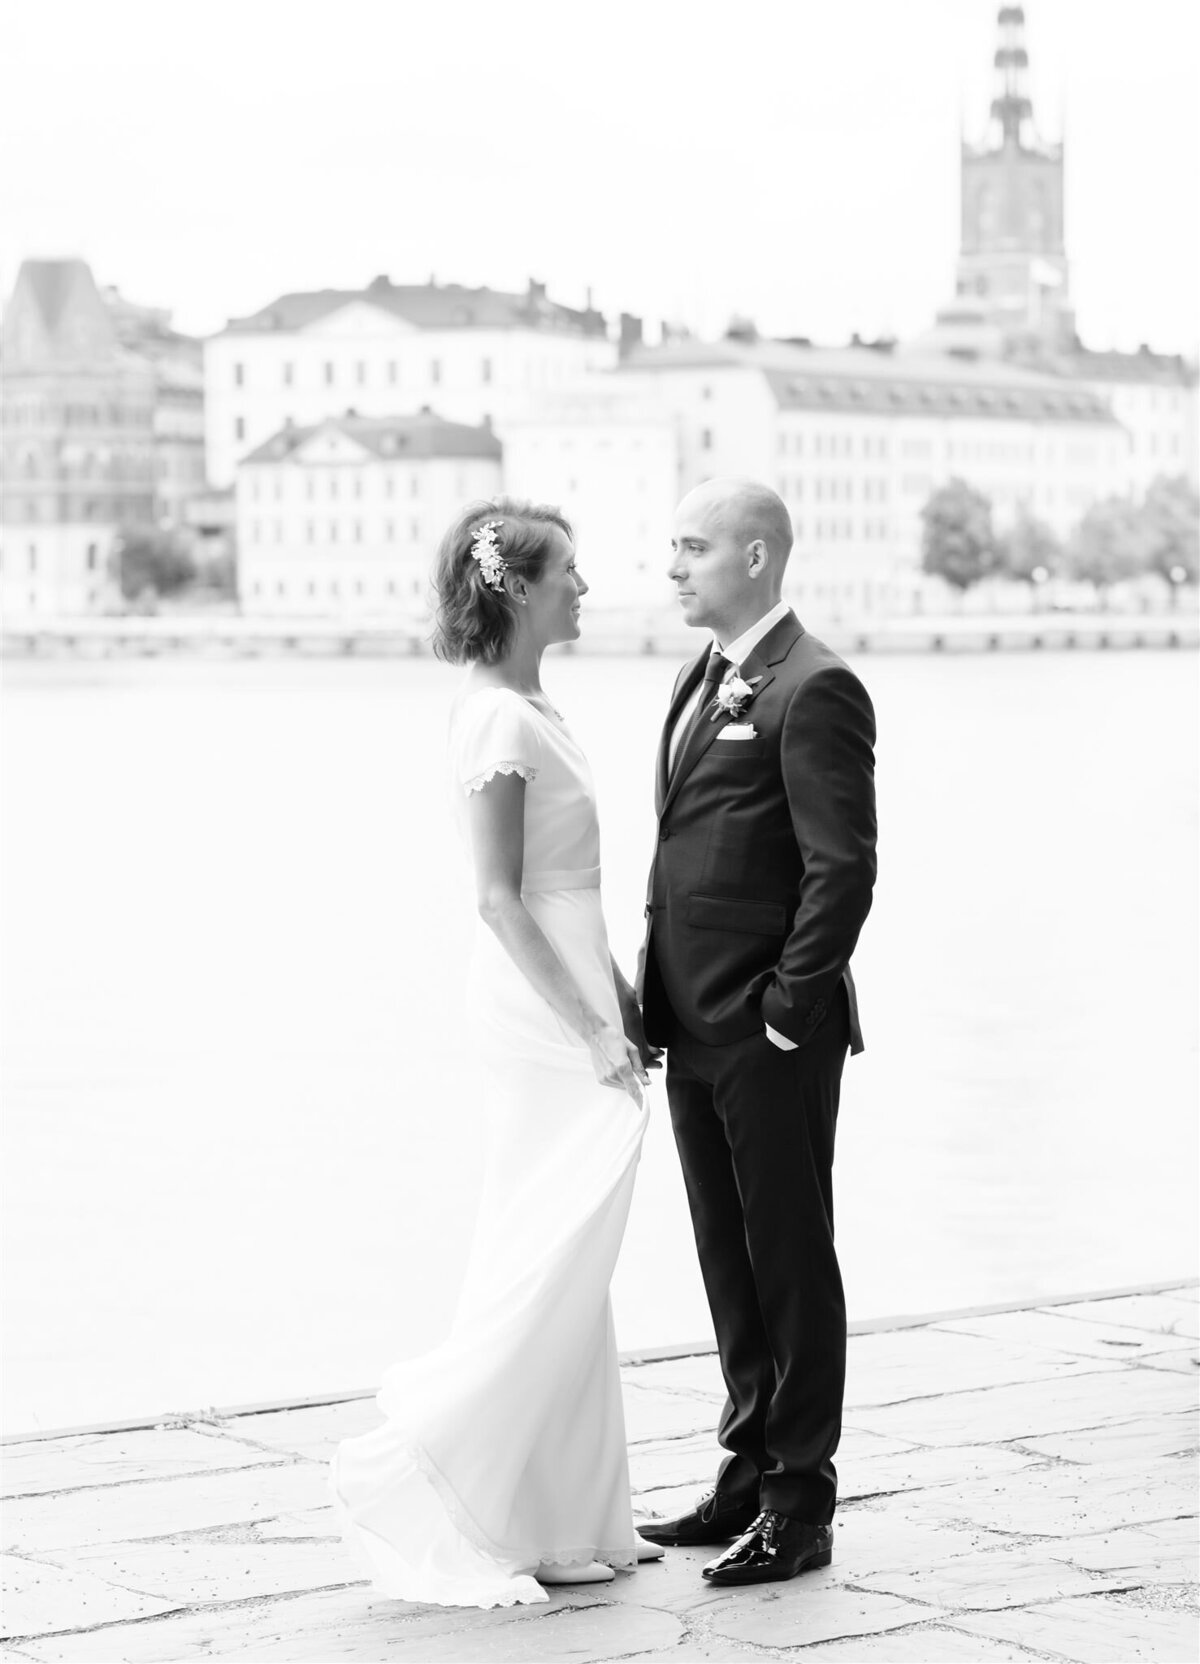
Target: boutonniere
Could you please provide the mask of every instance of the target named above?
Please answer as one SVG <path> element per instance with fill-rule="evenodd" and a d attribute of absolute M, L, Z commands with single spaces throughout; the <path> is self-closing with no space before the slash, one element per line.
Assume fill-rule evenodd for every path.
<path fill-rule="evenodd" d="M 741 716 L 747 703 L 753 698 L 755 685 L 762 679 L 760 675 L 747 681 L 735 674 L 718 686 L 714 702 L 715 708 L 709 721 L 715 721 L 723 715 L 736 719 Z"/>

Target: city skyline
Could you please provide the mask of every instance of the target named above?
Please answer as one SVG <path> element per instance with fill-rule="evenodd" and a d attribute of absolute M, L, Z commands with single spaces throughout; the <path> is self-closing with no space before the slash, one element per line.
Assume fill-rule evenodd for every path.
<path fill-rule="evenodd" d="M 175 34 L 139 0 L 120 0 L 101 16 L 72 3 L 53 25 L 29 9 L 12 25 L 5 149 L 24 158 L 0 187 L 0 289 L 8 296 L 21 258 L 78 253 L 131 300 L 172 308 L 176 328 L 208 335 L 288 289 L 361 286 L 385 270 L 396 281 L 438 280 L 520 289 L 535 275 L 564 303 L 583 305 L 587 289 L 610 319 L 621 309 L 719 334 L 733 314 L 749 314 L 764 332 L 833 341 L 860 334 L 918 334 L 952 293 L 958 226 L 959 132 L 975 140 L 985 127 L 997 6 L 977 0 L 861 0 L 837 10 L 800 5 L 779 19 L 759 0 L 739 10 L 740 36 L 731 43 L 675 4 L 640 12 L 617 0 L 602 37 L 560 39 L 555 8 L 529 0 L 503 16 L 471 3 L 454 28 L 442 15 L 360 2 L 339 12 L 338 31 L 308 34 L 272 0 L 236 14 L 224 0 L 205 11 L 205 30 Z M 1034 0 L 1026 7 L 1036 119 L 1045 137 L 1066 136 L 1070 279 L 1082 338 L 1090 345 L 1196 352 L 1195 106 L 1189 85 L 1199 20 L 1183 0 L 1147 0 L 1132 23 L 1110 1 Z M 51 72 L 72 121 L 34 131 Z"/>

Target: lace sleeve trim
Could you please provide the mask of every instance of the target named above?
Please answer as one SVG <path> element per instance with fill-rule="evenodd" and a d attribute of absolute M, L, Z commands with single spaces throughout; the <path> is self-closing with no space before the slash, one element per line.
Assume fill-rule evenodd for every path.
<path fill-rule="evenodd" d="M 529 783 L 536 779 L 538 771 L 536 767 L 521 762 L 511 761 L 502 761 L 493 765 L 483 772 L 465 783 L 464 789 L 468 795 L 480 790 L 497 775 L 518 775 Z"/>

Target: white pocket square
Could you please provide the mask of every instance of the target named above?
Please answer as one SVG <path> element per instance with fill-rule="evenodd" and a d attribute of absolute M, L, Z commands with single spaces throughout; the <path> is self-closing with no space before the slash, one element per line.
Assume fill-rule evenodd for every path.
<path fill-rule="evenodd" d="M 751 724 L 730 724 L 720 730 L 715 738 L 719 741 L 743 741 L 752 739 L 757 737 L 757 730 Z"/>

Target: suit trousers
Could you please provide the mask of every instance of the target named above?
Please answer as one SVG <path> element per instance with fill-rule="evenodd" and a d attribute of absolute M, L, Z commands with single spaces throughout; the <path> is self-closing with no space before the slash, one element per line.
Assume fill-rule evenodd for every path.
<path fill-rule="evenodd" d="M 718 1432 L 728 1453 L 716 1482 L 721 1495 L 819 1525 L 831 1522 L 836 1502 L 835 1452 L 840 1438 L 846 1352 L 845 1302 L 834 1242 L 832 1168 L 841 1076 L 851 1036 L 846 988 L 840 984 L 826 1017 L 805 1046 L 785 1052 L 761 1033 L 721 1047 L 700 1043 L 672 1016 L 667 1047 L 666 1090 L 728 1397 Z"/>

